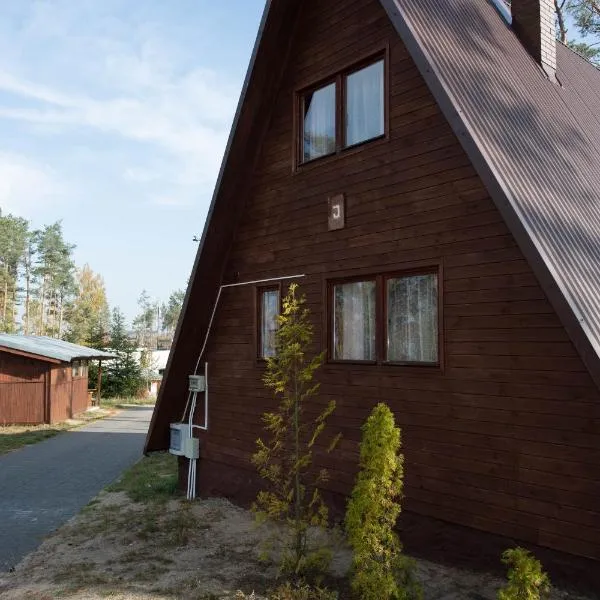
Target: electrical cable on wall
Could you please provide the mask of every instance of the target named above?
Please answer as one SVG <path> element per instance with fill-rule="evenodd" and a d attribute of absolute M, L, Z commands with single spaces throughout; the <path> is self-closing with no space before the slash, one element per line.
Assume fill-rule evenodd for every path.
<path fill-rule="evenodd" d="M 197 376 L 199 367 L 205 351 L 223 289 L 242 286 L 255 285 L 272 282 L 303 278 L 305 274 L 295 275 L 271 278 L 221 285 L 218 291 L 202 346 L 200 350 L 194 370 L 193 376 Z M 203 425 L 194 425 L 195 413 L 197 405 L 197 397 L 200 392 L 189 389 L 188 396 L 182 417 L 180 422 L 185 423 L 185 421 L 189 406 L 188 430 L 189 438 L 193 439 L 193 430 L 196 429 L 204 431 L 208 431 L 208 363 L 205 361 L 204 376 L 204 392 L 205 396 L 204 401 L 205 412 Z M 187 500 L 193 500 L 196 496 L 196 484 L 197 458 L 189 458 L 188 470 L 187 493 Z"/>

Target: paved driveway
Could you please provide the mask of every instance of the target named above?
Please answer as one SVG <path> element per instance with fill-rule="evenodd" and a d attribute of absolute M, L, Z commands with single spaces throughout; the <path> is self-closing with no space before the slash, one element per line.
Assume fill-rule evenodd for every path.
<path fill-rule="evenodd" d="M 152 411 L 146 408 L 126 409 L 110 418 L 94 422 L 82 428 L 64 433 L 43 442 L 0 456 L 0 572 L 6 571 L 19 562 L 23 556 L 36 548 L 45 536 L 73 516 L 97 494 L 103 487 L 117 478 L 122 471 L 141 457 L 145 437 Z"/>

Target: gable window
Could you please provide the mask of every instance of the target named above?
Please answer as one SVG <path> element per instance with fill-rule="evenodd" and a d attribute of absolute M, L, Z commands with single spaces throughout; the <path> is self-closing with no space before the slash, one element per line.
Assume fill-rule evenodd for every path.
<path fill-rule="evenodd" d="M 303 161 L 309 161 L 335 152 L 336 148 L 336 85 L 333 83 L 303 95 Z"/>
<path fill-rule="evenodd" d="M 306 163 L 318 158 L 342 152 L 344 149 L 385 136 L 385 58 L 379 57 L 368 62 L 359 68 L 354 67 L 341 72 L 325 84 L 309 89 L 299 95 L 299 124 L 298 163 Z"/>
<path fill-rule="evenodd" d="M 382 136 L 385 132 L 384 125 L 384 61 L 380 60 L 366 67 L 347 75 L 345 79 L 345 146 L 347 147 Z"/>
<path fill-rule="evenodd" d="M 335 282 L 330 285 L 330 359 L 334 361 L 439 365 L 439 326 L 438 273 L 432 270 L 422 272 L 393 275 L 378 275 L 357 280 Z"/>
<path fill-rule="evenodd" d="M 259 331 L 259 337 L 258 354 L 259 358 L 264 359 L 275 356 L 276 348 L 276 334 L 278 327 L 278 318 L 280 310 L 280 296 L 278 287 L 268 289 L 259 289 L 259 317 L 258 321 Z"/>

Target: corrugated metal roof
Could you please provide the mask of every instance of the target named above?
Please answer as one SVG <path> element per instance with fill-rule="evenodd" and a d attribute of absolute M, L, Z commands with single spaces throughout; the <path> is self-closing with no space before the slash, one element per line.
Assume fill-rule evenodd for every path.
<path fill-rule="evenodd" d="M 449 120 L 529 259 L 540 267 L 536 272 L 555 306 L 563 303 L 572 312 L 562 320 L 571 321 L 572 330 L 580 328 L 593 349 L 596 361 L 600 350 L 600 71 L 557 41 L 558 85 L 549 80 L 493 5 L 486 0 L 381 0 L 420 69 Z M 549 289 L 554 285 L 558 289 L 555 298 Z"/>
<path fill-rule="evenodd" d="M 0 334 L 0 352 L 3 347 L 39 356 L 67 362 L 77 359 L 109 359 L 118 358 L 116 355 L 99 350 L 71 343 L 61 340 L 44 336 L 19 335 L 7 334 Z"/>

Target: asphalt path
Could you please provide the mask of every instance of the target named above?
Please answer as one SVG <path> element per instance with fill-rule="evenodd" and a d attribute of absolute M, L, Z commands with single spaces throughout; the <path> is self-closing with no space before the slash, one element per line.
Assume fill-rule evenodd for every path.
<path fill-rule="evenodd" d="M 0 572 L 6 572 L 40 544 L 43 538 L 76 514 L 105 486 L 113 481 L 127 468 L 141 457 L 146 433 L 152 413 L 151 409 L 138 407 L 124 410 L 111 417 L 93 422 L 81 428 L 63 433 L 45 441 L 0 456 Z"/>

